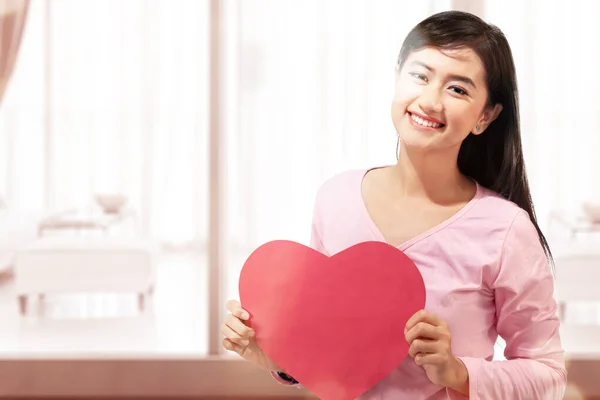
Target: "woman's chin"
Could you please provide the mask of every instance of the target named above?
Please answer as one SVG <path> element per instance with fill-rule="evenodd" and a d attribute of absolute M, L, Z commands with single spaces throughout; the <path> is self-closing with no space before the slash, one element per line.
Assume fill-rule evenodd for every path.
<path fill-rule="evenodd" d="M 437 146 L 436 145 L 438 141 L 433 137 L 422 135 L 417 133 L 409 132 L 405 131 L 403 135 L 400 136 L 400 147 L 408 150 L 417 151 L 422 151 L 435 150 Z"/>

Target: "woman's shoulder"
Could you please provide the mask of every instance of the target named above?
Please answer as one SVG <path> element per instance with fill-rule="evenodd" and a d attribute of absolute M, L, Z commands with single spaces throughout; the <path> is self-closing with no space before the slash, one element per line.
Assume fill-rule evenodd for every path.
<path fill-rule="evenodd" d="M 362 179 L 369 169 L 348 169 L 334 174 L 327 178 L 318 186 L 314 205 L 316 214 L 327 215 L 331 218 L 337 215 L 350 212 L 361 206 L 361 189 Z"/>
<path fill-rule="evenodd" d="M 521 235 L 525 233 L 536 233 L 536 230 L 528 212 L 517 204 L 498 193 L 482 186 L 479 186 L 479 198 L 471 216 L 473 218 L 486 221 L 485 225 L 495 231 L 503 232 L 504 236 L 514 233 L 518 233 Z"/>
<path fill-rule="evenodd" d="M 360 189 L 364 178 L 368 172 L 378 169 L 388 168 L 391 165 L 375 165 L 377 166 L 351 169 L 347 169 L 330 176 L 322 182 L 319 188 L 319 193 L 331 195 L 346 192 L 349 190 L 355 193 L 357 187 Z"/>
<path fill-rule="evenodd" d="M 460 225 L 469 253 L 472 260 L 477 260 L 479 265 L 484 265 L 484 279 L 491 288 L 495 285 L 495 280 L 503 270 L 517 272 L 533 263 L 547 265 L 547 258 L 535 225 L 528 212 L 517 204 L 492 190 L 480 186 L 478 199 L 470 211 L 464 215 Z"/>
<path fill-rule="evenodd" d="M 317 200 L 319 201 L 336 199 L 338 198 L 347 196 L 348 194 L 360 189 L 361 182 L 368 169 L 347 169 L 330 176 L 323 181 L 319 186 L 317 192 Z"/>

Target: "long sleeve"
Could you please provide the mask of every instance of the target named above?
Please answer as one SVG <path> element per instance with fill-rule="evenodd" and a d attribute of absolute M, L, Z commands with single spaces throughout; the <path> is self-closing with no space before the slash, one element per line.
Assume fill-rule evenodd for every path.
<path fill-rule="evenodd" d="M 556 303 L 553 297 L 554 287 L 553 275 L 535 229 L 527 213 L 521 211 L 516 217 L 506 236 L 498 268 L 489 277 L 491 286 L 495 293 L 497 332 L 506 342 L 505 361 L 490 361 L 483 359 L 459 357 L 466 366 L 469 374 L 470 399 L 553 400 L 562 399 L 566 390 L 567 374 L 564 363 L 564 355 L 559 336 L 559 321 L 556 315 Z M 449 396 L 454 399 L 465 398 L 453 392 L 448 391 Z"/>

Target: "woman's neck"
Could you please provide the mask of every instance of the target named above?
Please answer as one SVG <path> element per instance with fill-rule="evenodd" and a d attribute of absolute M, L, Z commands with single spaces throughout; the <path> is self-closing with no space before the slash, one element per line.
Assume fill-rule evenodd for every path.
<path fill-rule="evenodd" d="M 441 152 L 421 151 L 413 151 L 401 148 L 397 164 L 391 168 L 392 177 L 398 184 L 398 195 L 404 198 L 425 198 L 437 203 L 453 202 L 458 198 L 472 196 L 475 186 L 473 182 L 462 174 L 458 168 L 457 161 L 457 153 L 450 151 Z"/>

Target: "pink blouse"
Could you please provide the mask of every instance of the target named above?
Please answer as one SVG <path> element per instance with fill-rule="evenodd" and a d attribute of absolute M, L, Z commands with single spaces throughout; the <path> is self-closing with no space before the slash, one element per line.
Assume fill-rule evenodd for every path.
<path fill-rule="evenodd" d="M 424 279 L 427 295 L 426 308 L 446 321 L 451 331 L 453 353 L 465 363 L 469 374 L 470 398 L 483 400 L 562 399 L 566 388 L 567 376 L 559 333 L 559 321 L 556 314 L 553 276 L 534 226 L 525 210 L 478 184 L 476 195 L 463 209 L 446 221 L 399 246 L 416 264 Z M 311 247 L 327 255 L 332 255 L 360 242 L 385 240 L 368 214 L 361 196 L 361 186 L 366 170 L 352 170 L 337 175 L 325 182 L 318 192 L 312 227 Z M 361 396 L 358 400 L 435 399 L 460 399 L 465 397 L 451 390 L 431 383 L 422 369 L 408 356 L 398 367 L 379 383 Z M 506 342 L 505 361 L 493 361 L 494 347 L 499 334 Z M 398 336 L 401 341 L 405 334 L 399 331 Z M 287 384 L 274 374 L 279 383 Z"/>

